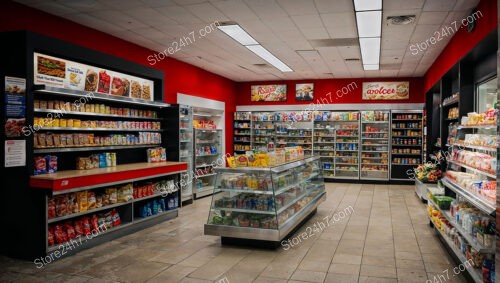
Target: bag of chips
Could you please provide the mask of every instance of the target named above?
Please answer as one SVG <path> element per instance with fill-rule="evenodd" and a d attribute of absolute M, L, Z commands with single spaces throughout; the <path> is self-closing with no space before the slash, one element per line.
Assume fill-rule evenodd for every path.
<path fill-rule="evenodd" d="M 77 192 L 77 198 L 80 212 L 84 212 L 88 210 L 88 198 L 87 191 L 80 191 L 82 192 Z"/>
<path fill-rule="evenodd" d="M 88 200 L 88 210 L 95 209 L 96 207 L 96 197 L 95 192 L 90 191 L 87 196 Z"/>
<path fill-rule="evenodd" d="M 72 224 L 70 223 L 72 222 L 66 222 L 64 225 L 64 230 L 66 231 L 68 238 L 68 240 L 74 239 L 76 237 L 76 233 Z"/>

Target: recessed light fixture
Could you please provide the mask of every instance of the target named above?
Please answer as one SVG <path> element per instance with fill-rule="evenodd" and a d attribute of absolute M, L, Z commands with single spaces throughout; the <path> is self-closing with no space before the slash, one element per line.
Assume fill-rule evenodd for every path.
<path fill-rule="evenodd" d="M 225 23 L 220 23 L 217 27 L 218 29 L 239 43 L 270 64 L 278 69 L 282 72 L 292 72 L 294 71 L 283 62 L 260 44 L 255 39 L 236 23 L 232 22 L 227 22 Z"/>
<path fill-rule="evenodd" d="M 381 30 L 382 14 L 382 0 L 354 0 L 355 12 L 358 34 L 360 48 L 363 67 L 364 71 L 374 70 L 378 70 L 380 66 Z"/>

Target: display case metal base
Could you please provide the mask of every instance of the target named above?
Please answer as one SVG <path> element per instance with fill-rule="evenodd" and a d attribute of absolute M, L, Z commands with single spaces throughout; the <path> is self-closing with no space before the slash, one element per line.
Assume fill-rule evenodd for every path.
<path fill-rule="evenodd" d="M 209 224 L 205 224 L 204 229 L 204 234 L 207 235 L 221 236 L 223 238 L 233 238 L 264 241 L 279 242 L 300 226 L 307 218 L 315 212 L 319 204 L 326 200 L 326 193 L 323 192 L 317 196 L 299 212 L 289 219 L 285 225 L 279 229 L 264 229 L 243 227 L 227 226 Z"/>

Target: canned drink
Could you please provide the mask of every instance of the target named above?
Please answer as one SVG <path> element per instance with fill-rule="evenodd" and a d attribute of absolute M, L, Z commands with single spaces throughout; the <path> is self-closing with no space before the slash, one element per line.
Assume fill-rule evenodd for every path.
<path fill-rule="evenodd" d="M 106 154 L 106 167 L 111 167 L 112 165 L 111 157 L 111 153 L 108 152 L 104 154 Z"/>

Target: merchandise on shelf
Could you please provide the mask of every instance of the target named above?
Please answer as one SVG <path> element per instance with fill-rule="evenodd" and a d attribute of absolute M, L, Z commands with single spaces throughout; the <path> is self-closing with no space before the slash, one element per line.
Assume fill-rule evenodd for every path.
<path fill-rule="evenodd" d="M 448 114 L 447 118 L 450 119 L 457 119 L 459 116 L 459 111 L 458 107 L 453 107 L 448 110 Z"/>
<path fill-rule="evenodd" d="M 52 246 L 62 244 L 81 236 L 98 235 L 104 232 L 108 229 L 121 225 L 121 219 L 119 213 L 114 209 L 113 209 L 105 213 L 94 214 L 91 216 L 84 216 L 74 220 L 75 221 L 68 221 L 63 224 L 48 225 L 48 247 Z"/>
<path fill-rule="evenodd" d="M 197 129 L 217 129 L 215 122 L 212 120 L 200 120 L 194 119 L 193 122 L 193 127 Z"/>
<path fill-rule="evenodd" d="M 109 129 L 138 130 L 161 130 L 161 122 L 155 121 L 110 121 L 86 120 L 74 119 L 52 118 L 48 118 L 34 117 L 34 127 L 38 127 L 43 128 L 47 127 L 56 128 L 73 128 L 96 129 L 96 128 L 103 129 Z"/>
<path fill-rule="evenodd" d="M 497 114 L 498 110 L 494 109 L 489 109 L 491 110 L 488 110 L 483 113 L 479 114 L 475 112 L 468 113 L 467 117 L 462 117 L 461 124 L 465 126 L 477 126 L 496 125 L 497 123 Z"/>
<path fill-rule="evenodd" d="M 94 154 L 89 157 L 77 157 L 76 162 L 76 169 L 79 170 L 86 170 L 100 168 L 113 167 L 117 165 L 116 162 L 116 153 L 112 152 L 104 152 L 106 153 Z"/>
<path fill-rule="evenodd" d="M 58 160 L 57 156 L 48 155 L 46 156 L 40 156 L 34 157 L 34 175 L 37 175 L 51 173 L 55 173 L 57 172 L 57 168 Z"/>
<path fill-rule="evenodd" d="M 436 183 L 441 176 L 442 176 L 442 172 L 437 164 L 426 163 L 420 165 L 416 168 L 414 170 L 416 175 L 415 177 L 422 182 L 427 183 Z"/>
<path fill-rule="evenodd" d="M 421 145 L 421 138 L 394 138 L 393 136 L 392 143 L 394 145 Z"/>
<path fill-rule="evenodd" d="M 148 163 L 163 162 L 164 162 L 167 160 L 166 155 L 166 149 L 162 147 L 156 147 L 158 148 L 153 148 L 147 149 L 147 159 Z"/>
<path fill-rule="evenodd" d="M 235 151 L 247 151 L 251 150 L 251 146 L 249 145 L 234 144 L 234 146 L 233 146 Z"/>
<path fill-rule="evenodd" d="M 459 186 L 478 196 L 486 200 L 490 203 L 496 203 L 496 181 L 490 180 L 485 180 L 477 174 L 460 172 L 449 170 L 445 174 L 447 178 Z"/>
<path fill-rule="evenodd" d="M 210 155 L 214 155 L 218 153 L 217 148 L 216 146 L 200 146 L 195 149 L 195 152 L 197 156 Z"/>
<path fill-rule="evenodd" d="M 275 117 L 274 113 L 268 112 L 256 112 L 258 113 L 253 113 L 252 118 L 253 121 L 274 121 Z"/>
<path fill-rule="evenodd" d="M 234 112 L 234 120 L 251 120 L 252 116 L 251 112 Z"/>
<path fill-rule="evenodd" d="M 307 121 L 311 121 L 312 117 L 311 113 L 307 111 L 301 111 L 299 112 L 276 112 L 274 115 L 274 121 L 300 121 L 298 122 Z"/>
<path fill-rule="evenodd" d="M 106 136 L 95 136 L 95 134 L 73 133 L 63 133 L 59 134 L 49 133 L 34 133 L 34 148 L 53 148 L 76 147 L 104 146 L 125 145 L 136 145 L 159 144 L 161 143 L 161 137 L 160 133 L 140 132 L 138 136 L 129 134 L 125 135 L 119 134 L 113 134 Z"/>
<path fill-rule="evenodd" d="M 465 134 L 465 136 L 464 140 L 460 140 L 456 139 L 450 140 L 450 143 L 456 145 L 461 146 L 478 146 L 485 147 L 496 148 L 497 144 L 497 136 L 493 135 L 477 134 Z"/>
<path fill-rule="evenodd" d="M 392 123 L 392 128 L 395 129 L 415 129 L 420 130 L 421 126 L 421 123 L 419 122 L 402 122 L 396 121 L 398 122 Z"/>
<path fill-rule="evenodd" d="M 333 112 L 325 111 L 323 112 L 317 111 L 313 113 L 315 122 L 316 121 L 358 121 L 359 119 L 359 112 Z"/>
<path fill-rule="evenodd" d="M 107 105 L 103 104 L 73 103 L 65 101 L 57 100 L 42 100 L 34 99 L 34 109 L 51 110 L 60 110 L 62 114 L 69 111 L 78 112 L 99 114 L 114 115 L 145 118 L 157 118 L 157 112 L 150 110 L 144 110 L 129 108 L 121 108 L 111 107 Z"/>
<path fill-rule="evenodd" d="M 416 120 L 421 119 L 421 114 L 397 114 L 394 118 L 394 119 L 399 120 Z"/>
<path fill-rule="evenodd" d="M 447 104 L 454 100 L 458 99 L 459 97 L 459 93 L 456 93 L 452 94 L 452 95 L 448 97 L 443 100 L 443 104 Z"/>
<path fill-rule="evenodd" d="M 165 198 L 156 199 L 148 202 L 140 206 L 138 210 L 138 217 L 144 218 L 152 216 L 166 212 L 168 210 L 172 210 L 178 208 L 179 206 L 177 194 L 173 194 L 168 196 Z"/>
<path fill-rule="evenodd" d="M 389 112 L 385 111 L 363 111 L 361 115 L 361 120 L 364 121 L 389 121 Z"/>
<path fill-rule="evenodd" d="M 421 150 L 420 149 L 406 148 L 393 148 L 392 151 L 393 154 L 415 154 L 413 155 L 421 154 Z"/>
<path fill-rule="evenodd" d="M 495 174 L 496 170 L 497 162 L 496 158 L 488 154 L 477 152 L 470 151 L 466 150 L 461 150 L 453 149 L 451 160 L 460 164 L 464 164 L 484 172 L 491 174 Z"/>
<path fill-rule="evenodd" d="M 248 122 L 239 122 L 235 121 L 234 124 L 234 128 L 241 129 L 250 129 L 250 123 Z"/>

